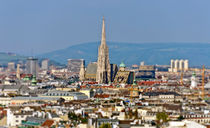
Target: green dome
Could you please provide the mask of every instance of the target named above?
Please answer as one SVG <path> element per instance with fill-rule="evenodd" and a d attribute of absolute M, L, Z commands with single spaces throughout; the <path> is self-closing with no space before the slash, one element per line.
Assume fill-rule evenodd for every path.
<path fill-rule="evenodd" d="M 36 77 L 34 75 L 31 82 L 33 84 L 31 85 L 36 85 L 37 83 Z"/>
<path fill-rule="evenodd" d="M 27 75 L 22 79 L 25 81 L 29 81 L 30 79 L 31 78 Z"/>
<path fill-rule="evenodd" d="M 196 75 L 195 70 L 192 75 L 193 76 L 195 77 Z"/>
<path fill-rule="evenodd" d="M 124 67 L 126 67 L 124 63 L 122 62 L 121 61 L 120 67 L 126 68 Z"/>

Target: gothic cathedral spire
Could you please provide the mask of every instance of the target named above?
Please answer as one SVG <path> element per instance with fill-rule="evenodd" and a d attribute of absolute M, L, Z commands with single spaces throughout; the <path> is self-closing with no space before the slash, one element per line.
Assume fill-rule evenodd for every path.
<path fill-rule="evenodd" d="M 106 43 L 105 27 L 105 23 L 104 18 L 103 16 L 102 31 L 101 43 L 98 49 L 98 55 L 97 66 L 96 81 L 97 82 L 101 84 L 102 83 L 106 83 L 110 82 L 110 72 L 111 74 L 110 68 L 109 55 L 109 51 L 108 47 Z"/>
<path fill-rule="evenodd" d="M 84 61 L 82 61 L 80 69 L 79 76 L 80 80 L 83 81 L 85 80 L 85 66 Z"/>

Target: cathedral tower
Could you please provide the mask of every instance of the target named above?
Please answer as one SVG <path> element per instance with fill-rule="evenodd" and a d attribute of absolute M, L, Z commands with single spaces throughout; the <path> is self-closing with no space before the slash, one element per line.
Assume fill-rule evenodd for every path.
<path fill-rule="evenodd" d="M 106 42 L 105 27 L 104 18 L 103 16 L 102 31 L 101 43 L 98 49 L 98 53 L 97 68 L 96 78 L 96 82 L 101 83 L 106 83 L 110 82 L 110 71 L 111 73 L 110 69 L 109 54 L 109 50 L 107 45 Z"/>
<path fill-rule="evenodd" d="M 20 79 L 20 64 L 17 64 L 17 68 L 16 75 L 17 79 Z"/>
<path fill-rule="evenodd" d="M 86 80 L 85 79 L 85 66 L 84 61 L 82 61 L 79 74 L 79 79 L 82 81 Z"/>

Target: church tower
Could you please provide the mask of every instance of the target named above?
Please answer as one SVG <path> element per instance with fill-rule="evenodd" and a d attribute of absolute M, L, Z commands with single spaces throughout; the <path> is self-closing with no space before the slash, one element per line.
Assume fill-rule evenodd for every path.
<path fill-rule="evenodd" d="M 102 31 L 101 43 L 98 49 L 98 55 L 97 66 L 96 81 L 97 82 L 101 84 L 102 83 L 109 83 L 110 81 L 110 75 L 111 71 L 110 68 L 109 55 L 109 51 L 108 47 L 106 43 L 105 27 L 104 17 L 103 16 Z"/>
<path fill-rule="evenodd" d="M 194 71 L 191 78 L 191 84 L 190 88 L 193 89 L 197 87 L 196 77 L 196 73 Z"/>
<path fill-rule="evenodd" d="M 85 66 L 84 61 L 82 61 L 79 74 L 79 79 L 82 81 L 86 80 L 85 79 Z"/>
<path fill-rule="evenodd" d="M 16 75 L 17 79 L 20 79 L 20 64 L 17 64 L 17 68 Z"/>

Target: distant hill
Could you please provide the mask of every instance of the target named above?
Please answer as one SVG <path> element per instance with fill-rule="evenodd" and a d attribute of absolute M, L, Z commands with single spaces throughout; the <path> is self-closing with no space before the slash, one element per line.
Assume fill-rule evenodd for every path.
<path fill-rule="evenodd" d="M 13 62 L 18 63 L 20 61 L 26 62 L 26 61 L 28 57 L 26 56 L 18 55 L 14 53 L 5 53 L 1 52 L 0 55 L 0 65 L 3 66 L 7 66 L 8 62 Z M 50 60 L 49 64 L 52 65 L 63 66 L 63 64 L 61 64 L 53 60 Z M 39 61 L 40 64 L 40 60 L 41 61 L 44 59 L 42 57 L 38 57 Z"/>
<path fill-rule="evenodd" d="M 25 56 L 17 55 L 13 53 L 5 53 L 1 52 L 0 55 L 0 64 L 3 65 L 7 65 L 9 61 L 10 62 L 16 62 L 17 63 L 19 61 L 25 61 L 26 59 L 26 57 Z"/>
<path fill-rule="evenodd" d="M 142 61 L 145 61 L 146 64 L 156 64 L 165 65 L 170 64 L 170 59 L 188 59 L 189 61 L 190 66 L 195 66 L 202 65 L 204 64 L 209 66 L 210 64 L 210 43 L 137 43 L 122 43 L 108 42 L 110 59 L 110 62 L 118 64 L 122 61 L 124 61 L 124 63 L 128 65 L 135 64 L 139 64 L 141 60 Z M 74 59 L 85 59 L 86 63 L 87 64 L 92 61 L 97 61 L 97 52 L 99 44 L 99 42 L 94 42 L 90 43 L 87 43 L 75 45 L 69 47 L 64 49 L 58 50 L 40 55 L 38 56 L 51 59 L 61 63 L 65 64 L 67 63 L 67 59 L 71 58 Z"/>

